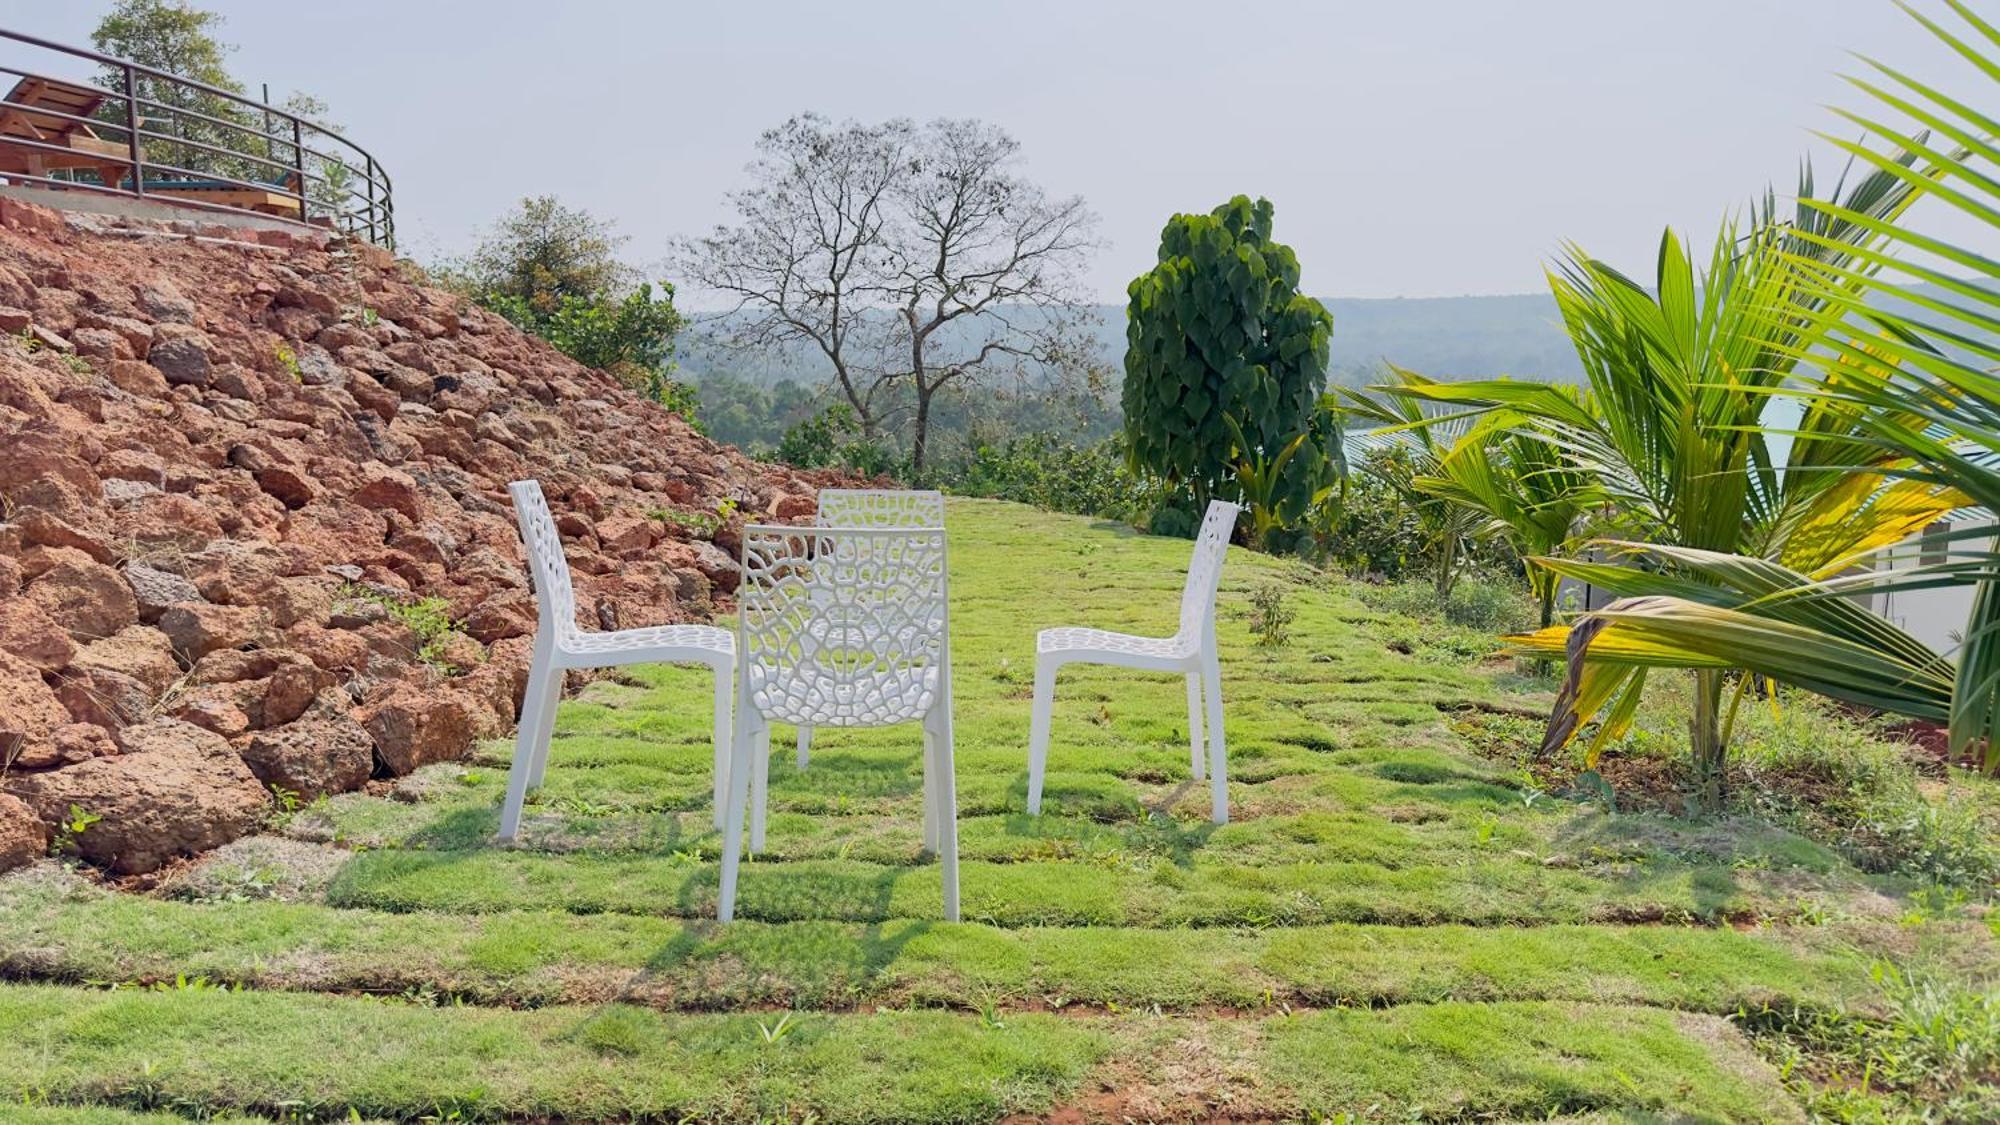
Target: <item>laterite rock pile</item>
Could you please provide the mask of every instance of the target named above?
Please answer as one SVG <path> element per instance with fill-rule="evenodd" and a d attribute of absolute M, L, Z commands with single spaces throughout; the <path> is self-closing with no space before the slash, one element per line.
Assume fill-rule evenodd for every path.
<path fill-rule="evenodd" d="M 277 791 L 304 801 L 465 754 L 474 740 L 509 732 L 523 687 L 536 612 L 505 486 L 521 476 L 540 478 L 559 519 L 587 628 L 619 628 L 705 619 L 734 590 L 733 530 L 744 519 L 809 517 L 818 478 L 750 460 L 495 316 L 411 277 L 383 251 L 326 235 L 112 221 L 0 200 L 0 553 L 0 870 L 42 853 L 52 838 L 116 874 L 139 874 L 246 833 L 265 817 Z M 83 832 L 64 832 L 72 807 L 96 818 Z"/>

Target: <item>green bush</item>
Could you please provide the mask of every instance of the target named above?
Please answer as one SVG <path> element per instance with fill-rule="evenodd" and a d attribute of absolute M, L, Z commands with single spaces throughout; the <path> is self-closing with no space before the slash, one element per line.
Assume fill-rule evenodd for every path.
<path fill-rule="evenodd" d="M 685 321 L 673 305 L 674 287 L 663 282 L 656 298 L 652 284 L 644 283 L 621 298 L 607 292 L 586 296 L 566 295 L 539 303 L 518 295 L 495 292 L 479 294 L 477 302 L 543 339 L 580 363 L 612 373 L 621 383 L 693 421 L 696 402 L 692 388 L 671 379 L 674 338 Z"/>
<path fill-rule="evenodd" d="M 997 444 L 981 444 L 962 459 L 945 465 L 935 482 L 955 493 L 1017 501 L 1048 510 L 1134 522 L 1149 512 L 1154 491 L 1132 474 L 1118 438 L 1080 447 L 1057 434 L 1043 432 L 1009 438 Z"/>
<path fill-rule="evenodd" d="M 1532 628 L 1538 611 L 1524 584 L 1514 579 L 1475 575 L 1457 581 L 1445 602 L 1440 605 L 1434 585 L 1427 581 L 1415 580 L 1386 585 L 1361 587 L 1363 600 L 1373 608 L 1419 619 L 1440 620 L 1459 627 L 1493 635 Z"/>

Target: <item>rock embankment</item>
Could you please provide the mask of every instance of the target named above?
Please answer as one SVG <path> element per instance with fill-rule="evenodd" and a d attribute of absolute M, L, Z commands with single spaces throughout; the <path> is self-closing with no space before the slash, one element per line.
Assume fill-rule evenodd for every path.
<path fill-rule="evenodd" d="M 275 800 L 308 800 L 464 754 L 475 739 L 506 734 L 516 716 L 536 614 L 505 485 L 524 476 L 541 480 L 559 521 L 587 628 L 616 628 L 704 619 L 733 590 L 732 533 L 744 517 L 792 520 L 812 512 L 814 479 L 752 460 L 453 294 L 424 285 L 378 249 L 320 235 L 123 225 L 0 200 L 0 683 L 0 870 L 55 844 L 121 874 L 142 873 L 250 830 Z"/>

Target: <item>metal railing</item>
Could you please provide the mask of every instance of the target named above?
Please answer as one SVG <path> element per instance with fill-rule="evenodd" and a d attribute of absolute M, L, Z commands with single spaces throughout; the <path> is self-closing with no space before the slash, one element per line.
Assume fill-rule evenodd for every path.
<path fill-rule="evenodd" d="M 0 28 L 0 40 L 93 63 L 102 69 L 93 81 L 56 77 L 0 63 L 0 75 L 14 76 L 13 88 L 0 102 L 0 177 L 12 182 L 162 201 L 203 210 L 285 219 L 331 229 L 393 249 L 395 234 L 392 182 L 378 161 L 359 145 L 299 115 L 237 93 L 122 59 Z M 73 89 L 84 86 L 103 99 L 92 113 L 80 115 L 13 99 L 26 79 Z M 79 127 L 81 133 L 64 131 L 53 142 L 33 121 L 45 118 Z"/>

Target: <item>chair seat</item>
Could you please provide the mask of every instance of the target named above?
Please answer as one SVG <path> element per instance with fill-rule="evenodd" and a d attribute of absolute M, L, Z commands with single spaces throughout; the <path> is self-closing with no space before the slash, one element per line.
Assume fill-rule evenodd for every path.
<path fill-rule="evenodd" d="M 730 630 L 712 626 L 680 624 L 644 627 L 606 632 L 578 632 L 559 641 L 559 650 L 564 657 L 621 663 L 654 660 L 704 660 L 711 656 L 734 656 L 736 639 Z"/>
<path fill-rule="evenodd" d="M 1161 638 L 1147 637 L 1088 627 L 1060 627 L 1041 631 L 1037 638 L 1037 656 L 1051 656 L 1063 661 L 1104 659 L 1118 664 L 1129 659 L 1176 664 L 1192 660 L 1198 651 L 1195 640 L 1178 636 Z"/>
<path fill-rule="evenodd" d="M 817 727 L 864 727 L 893 725 L 920 719 L 930 711 L 937 694 L 939 676 L 937 666 L 894 668 L 878 672 L 855 672 L 838 677 L 793 674 L 777 677 L 759 664 L 748 665 L 749 690 L 758 712 L 768 719 Z"/>

